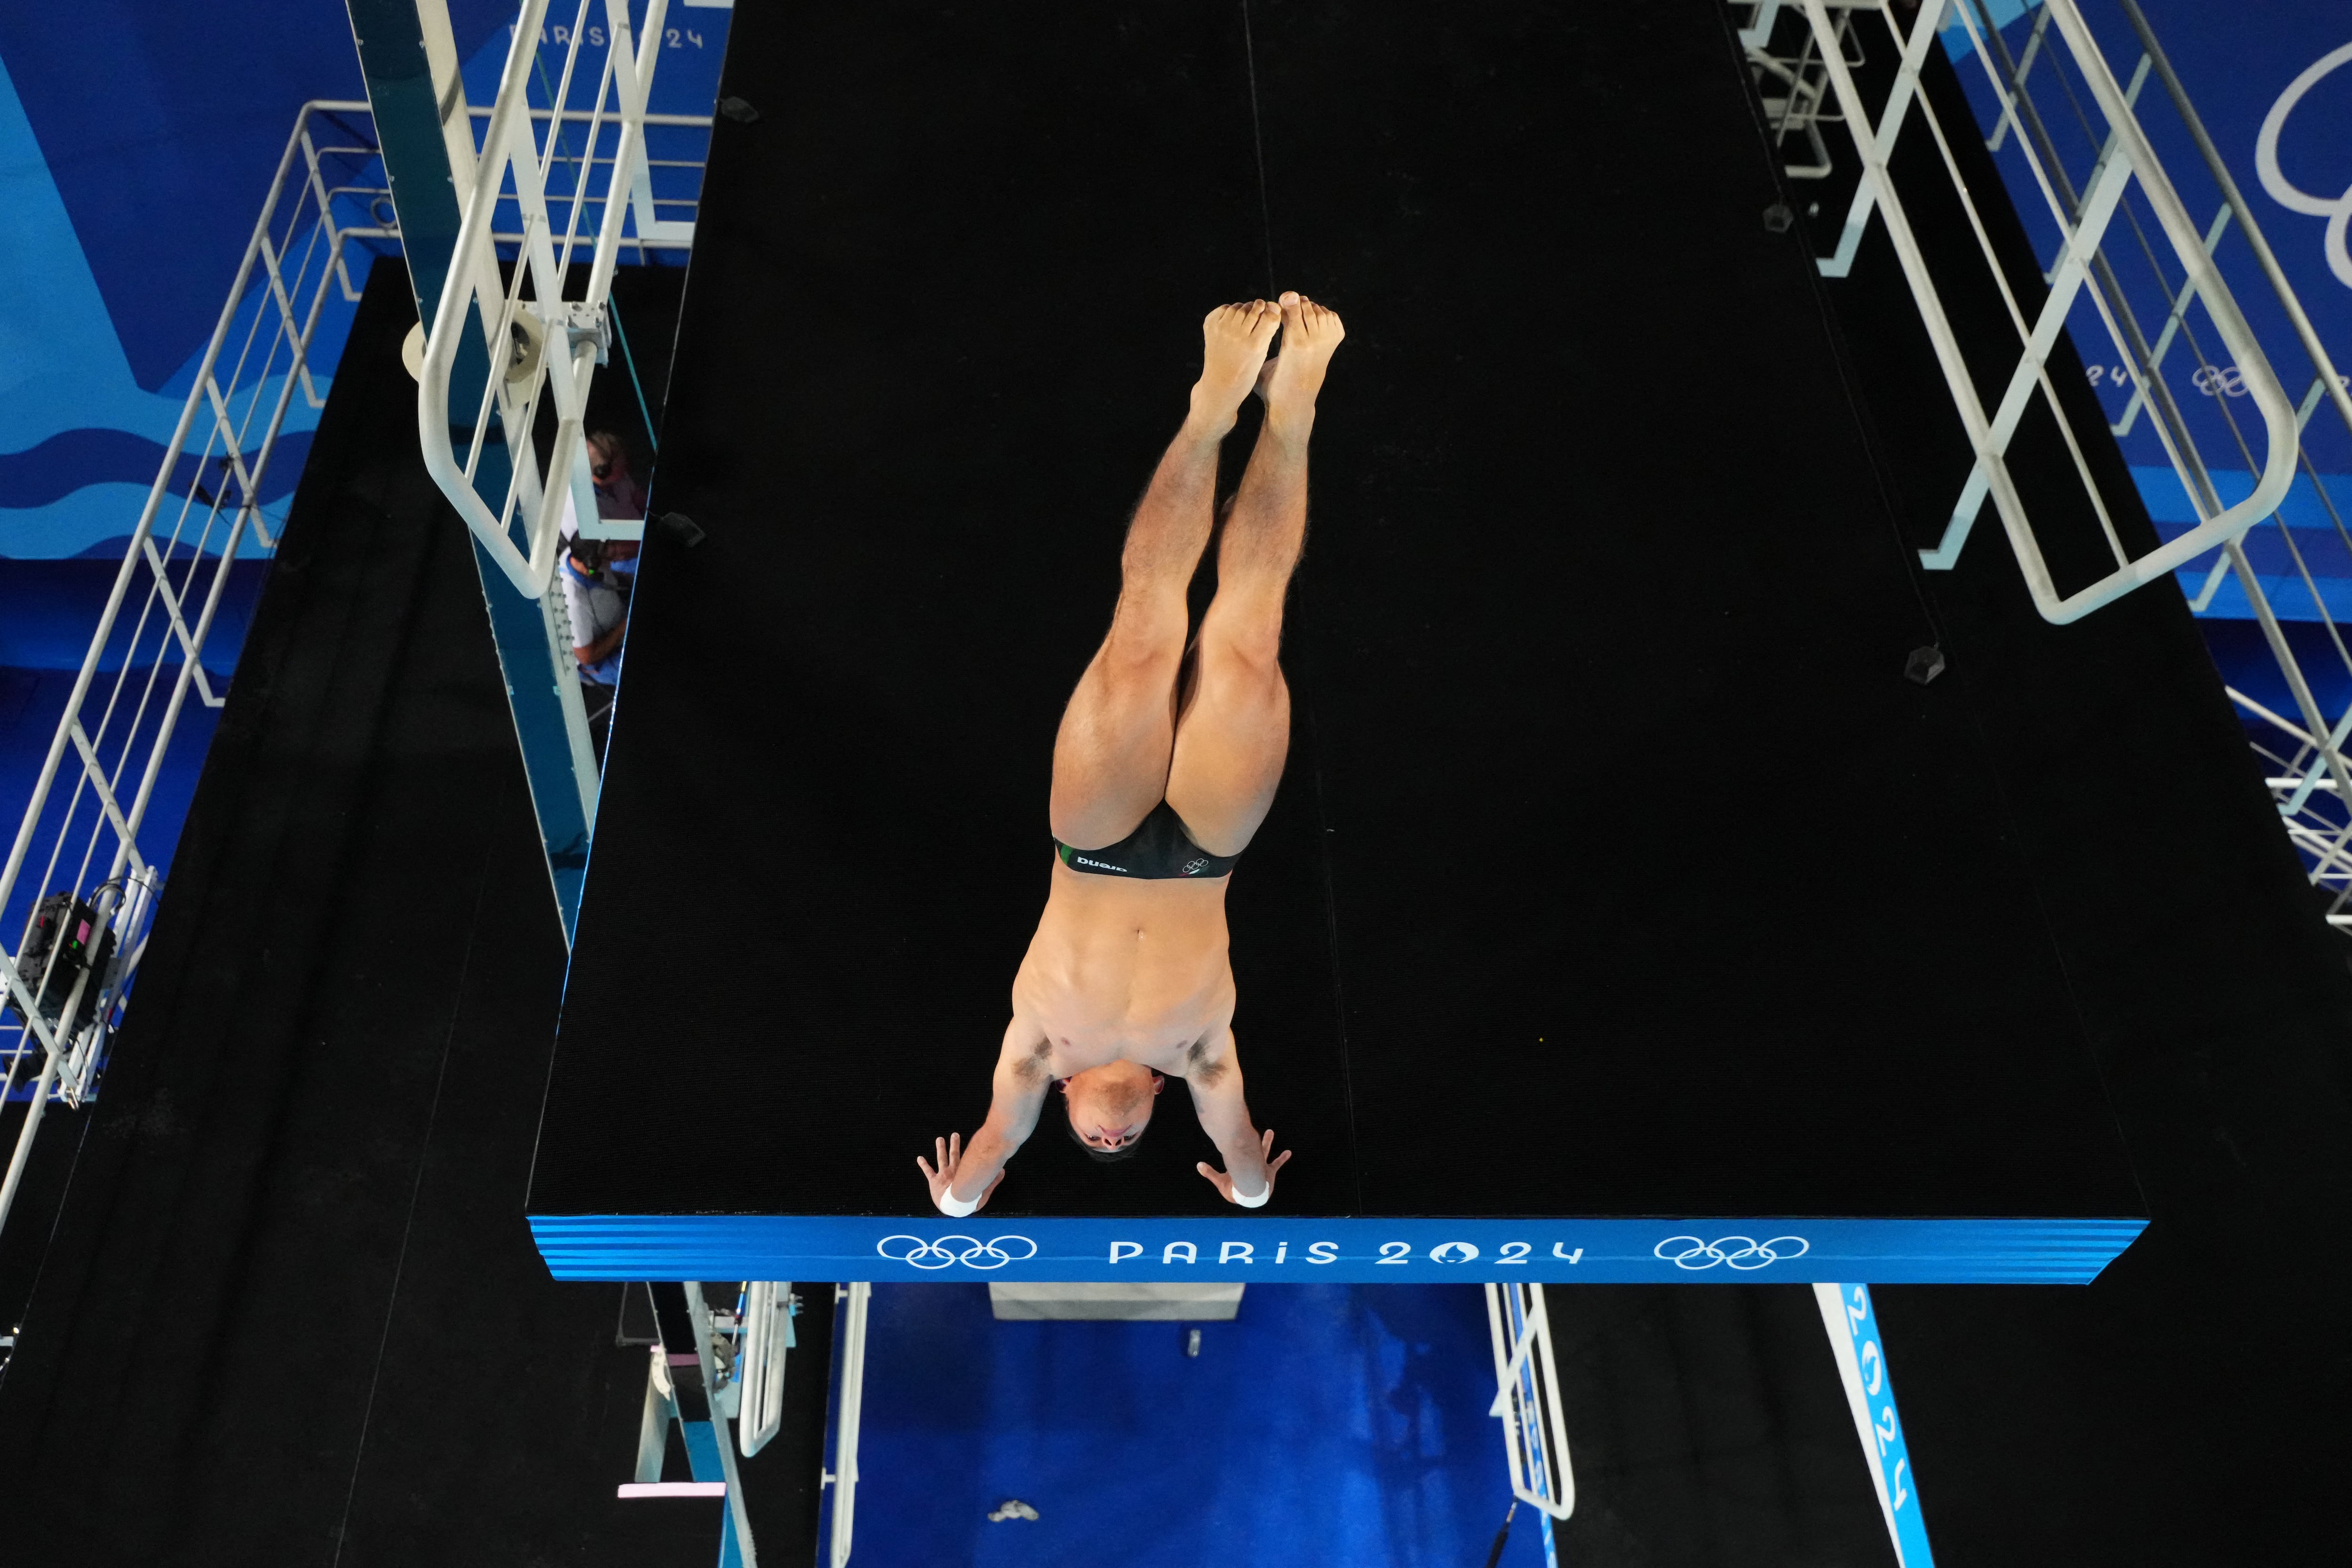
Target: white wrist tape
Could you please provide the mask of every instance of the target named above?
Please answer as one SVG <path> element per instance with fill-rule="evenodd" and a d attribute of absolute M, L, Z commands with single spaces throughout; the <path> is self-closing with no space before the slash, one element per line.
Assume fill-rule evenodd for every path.
<path fill-rule="evenodd" d="M 1272 1184 L 1270 1179 L 1261 1191 L 1254 1196 L 1247 1196 L 1243 1194 L 1235 1178 L 1231 1184 L 1232 1200 L 1242 1206 L 1252 1208 L 1263 1207 L 1270 1199 Z"/>
<path fill-rule="evenodd" d="M 980 1205 L 981 1198 L 977 1197 L 968 1200 L 958 1199 L 953 1195 L 951 1184 L 950 1187 L 943 1191 L 936 1200 L 937 1205 L 942 1213 L 951 1217 L 965 1217 L 975 1212 Z"/>

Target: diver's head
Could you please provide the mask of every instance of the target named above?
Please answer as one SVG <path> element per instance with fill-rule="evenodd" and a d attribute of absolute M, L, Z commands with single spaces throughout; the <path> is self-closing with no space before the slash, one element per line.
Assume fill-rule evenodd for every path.
<path fill-rule="evenodd" d="M 1060 1081 L 1071 1134 L 1097 1160 L 1128 1158 L 1149 1126 L 1156 1097 L 1165 1085 L 1161 1074 L 1131 1061 L 1120 1060 L 1082 1071 Z"/>

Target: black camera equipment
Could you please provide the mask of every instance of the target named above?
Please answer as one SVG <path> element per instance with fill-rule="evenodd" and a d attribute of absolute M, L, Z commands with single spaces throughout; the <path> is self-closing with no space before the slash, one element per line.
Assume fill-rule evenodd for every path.
<path fill-rule="evenodd" d="M 58 892 L 42 899 L 36 908 L 33 925 L 17 967 L 25 987 L 35 997 L 41 1020 L 54 1028 L 59 1022 L 76 983 L 85 974 L 93 974 L 78 1016 L 85 1020 L 91 1016 L 92 991 L 101 979 L 114 951 L 114 932 L 102 924 L 94 908 L 69 892 Z M 12 991 L 7 999 L 8 1009 L 23 1016 L 23 1009 Z"/>

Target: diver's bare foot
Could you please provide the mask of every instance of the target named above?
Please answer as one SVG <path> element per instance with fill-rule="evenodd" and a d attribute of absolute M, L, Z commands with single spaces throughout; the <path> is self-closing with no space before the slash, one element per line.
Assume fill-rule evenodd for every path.
<path fill-rule="evenodd" d="M 1278 301 L 1283 326 L 1281 353 L 1267 363 L 1259 388 L 1267 406 L 1268 426 L 1279 433 L 1303 434 L 1311 428 L 1316 401 L 1332 354 L 1344 337 L 1344 327 L 1338 313 L 1293 291 L 1285 291 Z"/>
<path fill-rule="evenodd" d="M 1231 429 L 1240 405 L 1256 385 L 1270 342 L 1286 319 L 1280 308 L 1270 301 L 1252 300 L 1223 306 L 1211 311 L 1203 321 L 1204 350 L 1202 373 L 1192 394 L 1192 419 L 1220 437 Z"/>

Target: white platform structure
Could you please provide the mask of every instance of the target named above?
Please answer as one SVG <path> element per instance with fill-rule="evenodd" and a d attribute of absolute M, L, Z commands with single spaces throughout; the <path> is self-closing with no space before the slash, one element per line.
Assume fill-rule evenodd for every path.
<path fill-rule="evenodd" d="M 1104 1321 L 1224 1321 L 1235 1320 L 1244 1288 L 1242 1283 L 992 1283 L 989 1288 L 993 1316 L 999 1321 L 1076 1320 Z"/>

